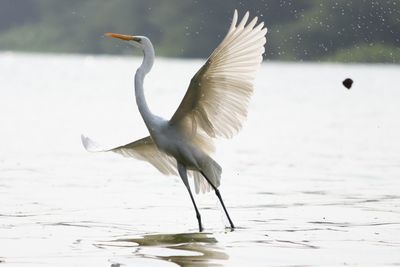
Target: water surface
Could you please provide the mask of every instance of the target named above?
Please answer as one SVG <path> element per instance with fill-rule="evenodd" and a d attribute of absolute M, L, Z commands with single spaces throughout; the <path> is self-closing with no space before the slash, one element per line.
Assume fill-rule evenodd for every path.
<path fill-rule="evenodd" d="M 196 196 L 205 227 L 205 233 L 197 233 L 197 221 L 187 192 L 179 178 L 165 177 L 146 163 L 112 154 L 91 154 L 83 150 L 79 136 L 82 132 L 107 145 L 120 145 L 145 136 L 146 130 L 134 103 L 133 90 L 133 74 L 141 58 L 44 55 L 1 53 L 0 61 L 0 266 L 322 266 L 354 265 L 367 266 L 400 266 L 400 89 L 400 68 L 396 66 L 265 63 L 260 70 L 247 121 L 242 132 L 232 140 L 220 140 L 215 158 L 224 167 L 221 191 L 230 214 L 238 228 L 232 232 L 224 227 L 228 225 L 215 196 L 210 194 Z M 201 65 L 202 61 L 159 59 L 145 84 L 149 104 L 155 113 L 169 118 L 179 104 L 191 77 Z M 350 76 L 355 82 L 351 90 L 346 90 L 340 82 Z"/>

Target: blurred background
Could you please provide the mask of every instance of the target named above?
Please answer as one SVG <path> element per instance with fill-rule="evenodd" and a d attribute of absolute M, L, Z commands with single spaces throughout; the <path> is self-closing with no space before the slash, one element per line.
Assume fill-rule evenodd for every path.
<path fill-rule="evenodd" d="M 372 0 L 114 0 L 0 0 L 0 267 L 56 267 L 85 266 L 107 267 L 152 266 L 208 267 L 213 266 L 365 266 L 400 266 L 400 107 L 400 1 Z M 214 193 L 195 195 L 206 231 L 198 234 L 197 221 L 186 189 L 179 177 L 166 177 L 147 163 L 111 153 L 89 153 L 83 148 L 80 137 L 83 133 L 106 147 L 116 147 L 147 136 L 148 132 L 134 102 L 133 75 L 142 60 L 141 50 L 126 46 L 122 41 L 103 38 L 106 32 L 143 35 L 150 37 L 156 47 L 156 63 L 145 80 L 145 92 L 151 111 L 165 118 L 171 118 L 185 93 L 190 80 L 227 32 L 235 9 L 239 10 L 240 19 L 248 9 L 268 26 L 265 60 L 257 74 L 247 120 L 240 134 L 231 140 L 216 140 L 218 151 L 212 156 L 223 168 L 221 191 L 228 210 L 238 228 L 233 233 L 224 228 L 228 225 Z M 355 81 L 350 91 L 341 82 L 347 77 Z"/>
<path fill-rule="evenodd" d="M 102 37 L 104 32 L 114 32 L 149 36 L 156 47 L 156 51 L 159 56 L 200 58 L 207 57 L 223 37 L 231 20 L 234 9 L 238 9 L 241 14 L 248 10 L 265 22 L 269 29 L 268 48 L 266 54 L 267 60 L 354 62 L 371 62 L 400 63 L 400 1 L 340 0 L 333 1 L 311 0 L 250 0 L 246 1 L 232 0 L 172 0 L 168 1 L 154 0 L 118 0 L 114 1 L 100 0 L 79 0 L 64 1 L 42 0 L 1 0 L 0 5 L 0 50 L 27 51 L 60 53 L 88 53 L 92 54 L 107 53 L 132 53 L 131 51 L 120 47 L 120 43 L 105 41 Z"/>

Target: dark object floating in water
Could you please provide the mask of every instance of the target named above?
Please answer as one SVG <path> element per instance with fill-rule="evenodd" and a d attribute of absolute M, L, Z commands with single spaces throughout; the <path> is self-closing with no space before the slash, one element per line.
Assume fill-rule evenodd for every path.
<path fill-rule="evenodd" d="M 348 78 L 347 78 L 342 82 L 344 86 L 348 89 L 350 89 L 352 87 L 353 81 L 352 79 Z"/>

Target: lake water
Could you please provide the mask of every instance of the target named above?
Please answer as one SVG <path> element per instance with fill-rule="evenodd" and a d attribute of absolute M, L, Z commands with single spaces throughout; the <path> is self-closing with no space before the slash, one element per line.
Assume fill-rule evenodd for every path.
<path fill-rule="evenodd" d="M 215 158 L 223 168 L 221 192 L 237 229 L 232 232 L 224 227 L 228 225 L 214 194 L 196 195 L 205 228 L 205 233 L 198 233 L 195 214 L 184 184 L 176 177 L 165 177 L 147 163 L 110 153 L 96 154 L 86 152 L 81 146 L 80 133 L 85 134 L 106 145 L 124 144 L 147 135 L 146 130 L 135 105 L 133 91 L 133 74 L 141 59 L 132 57 L 40 55 L 0 53 L 0 266 L 280 266 L 400 266 L 400 66 L 264 63 L 259 73 L 247 121 L 242 132 L 231 140 L 220 140 Z M 202 64 L 202 60 L 158 59 L 145 84 L 148 100 L 153 112 L 169 118 L 179 104 L 191 77 Z M 340 82 L 349 76 L 356 82 L 351 90 L 345 89 Z"/>

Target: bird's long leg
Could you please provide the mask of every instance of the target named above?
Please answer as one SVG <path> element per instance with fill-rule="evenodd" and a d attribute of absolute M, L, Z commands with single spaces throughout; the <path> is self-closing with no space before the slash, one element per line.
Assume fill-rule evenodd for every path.
<path fill-rule="evenodd" d="M 185 166 L 179 163 L 178 164 L 178 171 L 182 180 L 186 187 L 188 191 L 193 204 L 195 209 L 196 215 L 197 221 L 198 219 L 199 231 L 201 232 L 203 231 L 203 227 L 201 221 L 201 216 L 196 205 L 194 198 L 191 191 L 187 176 L 187 170 Z"/>
<path fill-rule="evenodd" d="M 205 172 L 201 172 L 201 173 L 211 186 L 214 190 L 220 202 L 227 217 L 230 224 L 231 229 L 234 229 L 235 227 L 231 219 L 225 206 L 220 193 L 219 190 L 218 190 L 204 173 Z"/>

